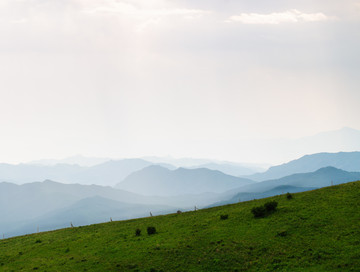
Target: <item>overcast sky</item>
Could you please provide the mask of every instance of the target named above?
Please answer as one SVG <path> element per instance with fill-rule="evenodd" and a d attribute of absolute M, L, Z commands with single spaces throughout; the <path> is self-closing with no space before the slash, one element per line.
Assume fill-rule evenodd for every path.
<path fill-rule="evenodd" d="M 0 0 L 0 162 L 20 162 L 43 158 L 59 158 L 76 154 L 119 158 L 152 155 L 171 155 L 177 157 L 201 157 L 245 162 L 251 149 L 243 150 L 243 143 L 255 139 L 298 138 L 346 126 L 360 129 L 360 0 L 296 0 L 290 1 L 246 0 L 14 0 Z"/>

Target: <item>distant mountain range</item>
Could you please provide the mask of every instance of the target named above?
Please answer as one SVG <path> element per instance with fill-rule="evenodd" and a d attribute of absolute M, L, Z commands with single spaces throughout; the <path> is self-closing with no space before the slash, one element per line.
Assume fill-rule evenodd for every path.
<path fill-rule="evenodd" d="M 143 203 L 147 204 L 149 203 L 143 199 L 145 198 L 129 192 L 118 190 L 114 190 L 113 188 L 94 185 L 65 184 L 49 181 L 39 182 L 17 185 L 9 183 L 0 183 L 0 208 L 1 220 L 14 221 L 20 219 L 28 219 L 37 217 L 51 211 L 71 205 L 82 199 L 95 196 L 100 196 L 106 198 L 129 203 Z"/>
<path fill-rule="evenodd" d="M 315 135 L 300 138 L 290 139 L 253 139 L 237 141 L 233 143 L 239 151 L 237 159 L 246 162 L 252 161 L 269 162 L 285 162 L 305 155 L 326 152 L 331 152 L 333 153 L 341 151 L 348 152 L 360 150 L 360 130 L 347 127 L 331 131 L 322 132 Z M 236 165 L 240 167 L 244 167 L 254 172 L 262 172 L 270 166 L 269 164 L 241 163 L 236 163 L 218 160 L 191 158 L 174 158 L 169 156 L 163 157 L 148 156 L 140 158 L 153 164 L 165 163 L 173 165 L 176 167 L 188 168 L 193 167 L 201 168 L 203 165 L 215 163 L 220 165 L 225 164 Z M 42 165 L 69 164 L 76 164 L 80 166 L 85 166 L 89 167 L 109 161 L 109 158 L 94 158 L 77 155 L 72 157 L 58 160 L 39 160 L 31 162 Z M 218 168 L 210 168 L 214 170 L 224 171 L 224 173 L 237 176 L 237 174 L 232 172 L 227 172 Z M 241 173 L 241 175 L 248 175 L 253 173 Z"/>
<path fill-rule="evenodd" d="M 211 170 L 215 170 L 223 172 L 225 174 L 233 176 L 237 176 L 250 175 L 255 173 L 255 170 L 240 165 L 229 163 L 205 163 L 207 164 L 203 164 L 190 167 L 184 167 L 187 168 L 191 169 L 202 168 L 206 168 Z"/>
<path fill-rule="evenodd" d="M 305 191 L 348 182 L 360 180 L 360 172 L 349 172 L 332 167 L 324 167 L 314 172 L 308 173 L 293 174 L 279 179 L 268 180 L 243 186 L 226 192 L 222 194 L 222 200 L 209 206 L 215 206 L 228 204 L 255 199 L 263 198 L 286 193 L 288 192 L 293 193 Z"/>
<path fill-rule="evenodd" d="M 109 221 L 111 216 L 114 220 L 148 216 L 150 211 L 154 214 L 174 212 L 178 209 L 185 210 L 225 204 L 265 197 L 288 192 L 298 192 L 353 181 L 360 180 L 360 152 L 342 152 L 338 153 L 320 153 L 306 156 L 282 165 L 271 167 L 268 171 L 244 177 L 238 177 L 226 174 L 224 172 L 238 173 L 247 170 L 232 164 L 208 163 L 188 168 L 177 168 L 170 164 L 148 161 L 141 159 L 132 159 L 109 161 L 89 167 L 65 164 L 48 165 L 24 164 L 16 165 L 0 164 L 0 234 L 16 235 L 35 232 L 38 225 L 41 231 L 68 226 L 71 222 L 75 225 L 81 225 Z M 43 182 L 32 182 L 51 178 L 62 183 L 47 180 Z M 116 188 L 89 184 L 93 184 L 116 185 Z M 19 185 L 2 181 L 7 181 L 27 184 Z M 222 168 L 223 172 L 217 170 Z"/>
<path fill-rule="evenodd" d="M 304 156 L 300 158 L 281 165 L 271 167 L 265 172 L 247 176 L 247 178 L 258 181 L 261 181 L 271 179 L 275 179 L 290 175 L 296 173 L 303 173 L 312 172 L 324 167 L 330 166 L 347 171 L 352 172 L 360 172 L 360 152 L 341 152 L 337 153 L 320 153 L 309 155 Z"/>
<path fill-rule="evenodd" d="M 347 182 L 360 180 L 360 172 L 349 172 L 339 169 L 332 167 L 324 167 L 314 172 L 306 173 L 294 174 L 278 179 L 267 180 L 262 182 L 255 183 L 250 185 L 243 186 L 235 190 L 239 192 L 263 192 L 265 191 L 281 185 L 287 185 L 301 187 L 313 187 L 318 188 L 328 186 L 335 185 Z"/>
<path fill-rule="evenodd" d="M 140 159 L 125 159 L 114 161 L 111 160 L 91 167 L 87 167 L 76 165 L 64 164 L 48 165 L 26 164 L 10 165 L 12 164 L 0 164 L 0 181 L 4 181 L 19 184 L 27 183 L 36 181 L 40 181 L 48 179 L 66 183 L 95 184 L 107 186 L 112 186 L 116 184 L 133 172 L 153 164 L 153 163 Z M 162 164 L 164 166 L 172 169 L 176 168 L 174 166 Z"/>
<path fill-rule="evenodd" d="M 149 166 L 130 175 L 117 185 L 116 188 L 144 195 L 163 196 L 169 196 L 193 194 L 208 193 L 219 193 L 245 185 L 253 183 L 251 180 L 227 175 L 219 171 L 203 168 L 191 169 L 179 168 L 175 170 L 171 170 L 158 166 Z"/>
<path fill-rule="evenodd" d="M 257 163 L 241 163 L 228 161 L 216 160 L 196 158 L 173 158 L 169 156 L 167 157 L 159 157 L 150 156 L 146 157 L 143 157 L 144 160 L 152 162 L 155 164 L 165 163 L 173 165 L 177 167 L 188 168 L 202 168 L 203 165 L 220 165 L 218 166 L 229 165 L 234 167 L 238 167 L 241 169 L 246 169 L 246 171 L 257 172 L 263 171 L 268 168 L 271 164 Z M 215 167 L 213 170 L 217 170 L 222 171 Z"/>
<path fill-rule="evenodd" d="M 0 183 L 0 232 L 10 235 L 24 234 L 36 231 L 36 226 L 41 226 L 42 230 L 67 226 L 72 222 L 78 225 L 88 224 L 98 222 L 105 221 L 112 217 L 116 220 L 149 215 L 150 211 L 154 213 L 160 212 L 165 213 L 176 209 L 165 204 L 166 199 L 157 199 L 141 196 L 128 192 L 108 187 L 93 185 L 67 184 L 63 184 L 51 181 L 45 181 L 18 185 L 7 183 Z M 172 203 L 176 203 L 175 199 Z"/>
<path fill-rule="evenodd" d="M 48 179 L 66 183 L 95 184 L 99 185 L 114 186 L 125 179 L 131 174 L 152 165 L 159 165 L 170 170 L 175 170 L 178 166 L 167 163 L 172 161 L 178 165 L 183 164 L 189 169 L 205 168 L 219 171 L 227 175 L 245 178 L 256 181 L 262 181 L 272 179 L 276 179 L 296 173 L 303 173 L 312 172 L 324 167 L 331 166 L 347 171 L 354 172 L 360 171 L 360 152 L 341 152 L 337 153 L 319 153 L 310 155 L 306 155 L 300 158 L 281 165 L 270 167 L 267 171 L 263 172 L 254 173 L 254 166 L 248 167 L 238 163 L 210 161 L 202 159 L 178 159 L 149 157 L 152 161 L 141 159 L 110 160 L 103 163 L 88 167 L 70 164 L 41 165 L 39 164 L 22 164 L 16 165 L 4 164 L 0 164 L 0 181 L 5 181 L 20 184 Z"/>
<path fill-rule="evenodd" d="M 0 163 L 0 181 L 21 184 L 49 179 L 64 183 L 96 184 L 106 186 L 114 186 L 132 173 L 142 169 L 151 165 L 158 165 L 174 171 L 177 167 L 165 162 L 152 162 L 141 159 L 133 159 L 111 160 L 90 166 L 81 166 L 77 164 L 67 164 L 72 162 L 81 161 L 86 161 L 86 157 L 72 157 L 72 158 L 61 160 L 68 163 L 55 163 L 60 161 L 52 160 L 39 161 L 28 164 L 20 164 L 16 165 Z M 230 175 L 236 176 L 256 173 L 252 169 L 230 162 L 218 164 L 214 162 L 198 166 L 191 166 L 191 168 L 207 168 L 220 171 Z M 97 161 L 102 159 L 93 159 L 89 158 L 89 162 Z"/>
<path fill-rule="evenodd" d="M 161 214 L 189 209 L 220 205 L 291 192 L 298 192 L 352 181 L 360 180 L 360 172 L 349 172 L 331 167 L 326 167 L 310 173 L 295 174 L 278 179 L 264 181 L 257 183 L 249 180 L 226 175 L 218 171 L 206 169 L 183 169 L 169 170 L 160 166 L 149 166 L 132 174 L 119 184 L 119 188 L 136 191 L 138 194 L 114 188 L 95 185 L 63 184 L 51 181 L 39 182 L 17 185 L 9 183 L 0 183 L 0 232 L 9 236 L 35 232 L 38 225 L 41 231 L 69 226 L 70 222 L 76 225 L 81 225 L 107 221 L 111 218 L 115 220 L 148 216 L 150 212 L 154 214 Z M 157 196 L 144 196 L 140 194 Z"/>
<path fill-rule="evenodd" d="M 213 193 L 206 193 L 193 195 L 166 197 L 159 197 L 143 196 L 114 188 L 95 185 L 64 184 L 47 180 L 48 181 L 30 183 L 19 185 L 4 182 L 0 183 L 0 234 L 4 233 L 6 237 L 36 232 L 37 225 L 41 231 L 69 226 L 71 221 L 74 225 L 82 225 L 108 221 L 111 217 L 115 220 L 148 216 L 150 212 L 153 214 L 163 214 L 177 211 L 178 209 L 185 210 L 194 209 L 194 205 L 200 208 L 221 200 L 220 195 Z"/>

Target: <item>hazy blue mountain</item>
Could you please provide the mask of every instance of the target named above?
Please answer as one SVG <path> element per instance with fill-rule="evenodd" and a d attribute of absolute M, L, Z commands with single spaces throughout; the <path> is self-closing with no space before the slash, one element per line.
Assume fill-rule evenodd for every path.
<path fill-rule="evenodd" d="M 360 172 L 349 172 L 332 167 L 325 167 L 314 172 L 308 173 L 295 174 L 278 179 L 274 179 L 243 186 L 226 192 L 221 195 L 221 200 L 213 203 L 208 207 L 222 205 L 262 198 L 283 194 L 288 192 L 293 193 L 305 191 L 338 184 L 360 180 Z"/>
<path fill-rule="evenodd" d="M 206 168 L 212 170 L 217 170 L 222 172 L 225 174 L 233 176 L 237 176 L 250 175 L 255 173 L 256 171 L 250 168 L 245 167 L 240 165 L 228 163 L 205 163 L 207 164 L 202 164 L 197 166 L 187 167 L 185 167 L 191 169 L 202 168 Z"/>
<path fill-rule="evenodd" d="M 224 205 L 231 204 L 239 202 L 252 200 L 254 199 L 258 199 L 284 194 L 288 192 L 290 193 L 294 193 L 312 190 L 317 189 L 316 187 L 299 187 L 287 185 L 280 185 L 269 190 L 262 192 L 244 192 L 238 193 L 226 200 L 220 201 L 208 206 L 209 207 L 219 206 Z"/>
<path fill-rule="evenodd" d="M 262 173 L 258 173 L 247 177 L 253 180 L 261 181 L 271 179 L 275 179 L 287 176 L 293 174 L 297 173 L 301 173 L 312 172 L 324 167 L 330 166 L 347 171 L 352 172 L 360 172 L 360 152 L 341 152 L 337 153 L 320 153 L 309 155 L 304 156 L 299 159 L 291 161 L 287 163 L 281 165 L 270 167 L 266 172 Z"/>
<path fill-rule="evenodd" d="M 113 186 L 122 180 L 133 172 L 137 171 L 152 164 L 153 163 L 140 159 L 126 159 L 120 160 L 108 161 L 104 163 L 88 168 L 80 172 L 72 177 L 72 182 L 78 182 L 84 184 L 97 184 Z"/>
<path fill-rule="evenodd" d="M 6 183 L 0 183 L 0 212 L 1 216 L 0 221 L 10 221 L 25 220 L 39 216 L 56 209 L 59 209 L 70 205 L 84 198 L 99 196 L 119 201 L 131 203 L 144 203 L 148 204 L 150 201 L 141 196 L 132 193 L 114 189 L 110 187 L 106 187 L 94 185 L 89 186 L 76 184 L 65 184 L 49 181 L 39 182 L 17 185 Z"/>
<path fill-rule="evenodd" d="M 43 182 L 28 183 L 21 185 L 17 185 L 9 183 L 0 183 L 0 234 L 5 233 L 13 235 L 34 232 L 36 231 L 36 226 L 39 225 L 42 230 L 68 226 L 70 219 L 75 224 L 83 224 L 101 222 L 96 220 L 107 220 L 106 218 L 111 217 L 115 220 L 126 218 L 133 218 L 141 216 L 147 216 L 150 210 L 153 214 L 161 213 L 165 213 L 179 209 L 184 210 L 194 209 L 194 206 L 201 208 L 218 201 L 222 199 L 219 194 L 211 193 L 205 193 L 193 195 L 187 195 L 168 197 L 162 197 L 144 196 L 114 188 L 95 185 L 64 184 L 47 180 Z"/>
<path fill-rule="evenodd" d="M 254 183 L 251 180 L 227 175 L 219 171 L 211 170 L 204 168 L 191 169 L 179 168 L 175 170 L 171 170 L 158 166 L 150 166 L 133 173 L 116 186 L 116 188 L 144 195 L 171 196 L 180 195 L 205 193 L 210 192 L 219 193 L 244 185 Z"/>
<path fill-rule="evenodd" d="M 314 187 L 318 188 L 333 185 L 359 180 L 360 180 L 360 172 L 349 172 L 339 169 L 332 167 L 325 167 L 313 172 L 307 173 L 295 174 L 278 179 L 268 180 L 244 186 L 234 190 L 233 192 L 263 192 L 265 191 L 281 185 L 287 185 L 301 187 Z"/>
<path fill-rule="evenodd" d="M 6 164 L 0 164 L 0 181 L 3 181 L 20 184 L 49 179 L 65 183 L 95 184 L 108 186 L 112 186 L 116 184 L 132 173 L 153 164 L 153 163 L 140 159 L 125 159 L 123 160 L 109 161 L 90 167 L 84 167 L 77 165 L 62 164 L 50 165 L 20 164 L 16 165 Z M 173 165 L 165 164 L 161 165 L 170 169 L 176 169 Z"/>
<path fill-rule="evenodd" d="M 15 221 L 23 219 L 28 219 L 37 217 L 51 211 L 69 206 L 82 199 L 97 196 L 125 203 L 138 204 L 170 206 L 181 208 L 190 208 L 195 205 L 200 206 L 206 206 L 213 202 L 220 200 L 219 194 L 211 193 L 202 193 L 191 195 L 185 195 L 169 197 L 161 197 L 145 196 L 110 187 L 94 185 L 64 184 L 47 180 L 43 182 L 28 183 L 21 185 L 17 185 L 9 183 L 0 183 L 0 223 L 6 221 Z"/>
<path fill-rule="evenodd" d="M 159 213 L 162 214 L 176 211 L 176 209 L 167 206 L 155 205 L 133 204 L 121 202 L 98 196 L 95 196 L 83 199 L 61 209 L 53 210 L 50 212 L 31 220 L 19 222 L 13 228 L 9 229 L 4 233 L 7 237 L 17 235 L 21 235 L 36 232 L 38 227 L 40 231 L 54 230 L 60 228 L 70 227 L 72 222 L 73 226 L 78 226 L 105 222 L 109 222 L 111 217 L 114 220 L 122 220 L 132 218 L 144 217 L 149 216 L 149 211 L 154 215 Z"/>

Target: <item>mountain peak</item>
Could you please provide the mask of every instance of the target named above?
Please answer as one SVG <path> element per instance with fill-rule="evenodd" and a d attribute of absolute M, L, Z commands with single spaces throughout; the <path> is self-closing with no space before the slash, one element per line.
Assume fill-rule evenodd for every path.
<path fill-rule="evenodd" d="M 296 173 L 305 173 L 314 172 L 322 168 L 332 167 L 334 169 L 324 169 L 321 171 L 335 171 L 336 168 L 337 171 L 342 170 L 349 172 L 360 172 L 360 152 L 356 151 L 351 152 L 325 153 L 317 153 L 310 155 L 305 155 L 300 158 L 278 166 L 273 166 L 266 172 L 253 175 L 249 176 L 250 179 L 261 181 L 271 179 L 275 179 L 287 176 Z"/>
<path fill-rule="evenodd" d="M 345 171 L 340 169 L 332 166 L 326 166 L 328 167 L 323 167 L 319 169 L 316 171 L 314 171 L 320 173 L 323 172 L 347 172 Z"/>
<path fill-rule="evenodd" d="M 116 186 L 117 188 L 144 195 L 161 196 L 170 196 L 192 194 L 223 192 L 235 188 L 252 183 L 252 180 L 227 175 L 219 171 L 202 168 L 195 169 L 179 168 L 175 170 L 169 170 L 163 167 L 156 165 L 151 165 L 141 170 L 131 174 Z"/>

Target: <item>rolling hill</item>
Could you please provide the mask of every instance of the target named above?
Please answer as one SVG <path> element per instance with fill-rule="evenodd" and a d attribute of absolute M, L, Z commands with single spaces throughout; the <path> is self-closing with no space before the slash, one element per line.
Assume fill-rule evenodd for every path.
<path fill-rule="evenodd" d="M 311 187 L 299 187 L 287 185 L 280 185 L 269 190 L 262 192 L 241 192 L 234 195 L 229 198 L 228 196 L 227 196 L 223 198 L 228 198 L 227 200 L 223 200 L 212 204 L 207 207 L 213 207 L 236 203 L 241 202 L 257 199 L 260 199 L 270 197 L 287 193 L 296 193 L 317 189 L 319 188 Z"/>
<path fill-rule="evenodd" d="M 312 191 L 294 194 L 290 201 L 283 195 L 270 198 L 178 214 L 107 223 L 76 228 L 71 228 L 2 240 L 0 240 L 0 270 L 5 271 L 177 271 L 321 271 L 357 271 L 360 266 L 360 201 L 359 196 L 360 182 L 354 182 Z M 264 218 L 255 219 L 251 213 L 251 209 L 273 200 L 278 202 L 278 210 Z M 156 227 L 156 234 L 148 235 L 145 230 L 150 226 Z M 141 229 L 141 236 L 135 236 L 135 229 Z M 219 215 L 228 215 L 228 219 L 222 221 Z"/>
<path fill-rule="evenodd" d="M 20 221 L 15 225 L 3 232 L 7 237 L 11 236 L 28 234 L 36 232 L 37 230 L 44 231 L 52 230 L 69 227 L 71 223 L 75 226 L 82 226 L 91 224 L 107 222 L 111 220 L 119 220 L 130 219 L 149 216 L 149 212 L 155 215 L 158 214 L 164 214 L 176 211 L 176 208 L 163 205 L 154 205 L 136 204 L 121 202 L 98 196 L 94 196 L 92 197 L 84 198 L 66 207 L 50 211 L 45 214 L 30 220 L 24 221 Z"/>

